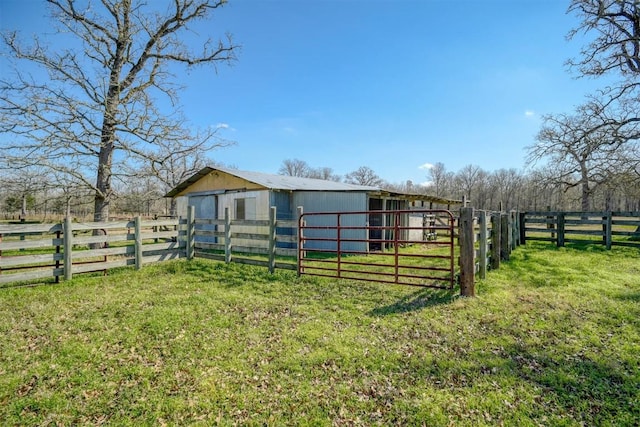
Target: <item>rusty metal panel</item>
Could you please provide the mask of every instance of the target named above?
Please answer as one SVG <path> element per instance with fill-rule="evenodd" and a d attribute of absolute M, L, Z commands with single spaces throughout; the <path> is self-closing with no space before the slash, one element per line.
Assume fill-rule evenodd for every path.
<path fill-rule="evenodd" d="M 302 274 L 407 285 L 453 289 L 455 279 L 454 250 L 454 217 L 448 210 L 375 210 L 365 211 L 304 212 L 299 221 L 298 273 Z M 425 220 L 410 222 L 410 216 L 422 215 Z M 378 217 L 381 221 L 369 221 Z M 370 250 L 373 246 L 380 250 Z"/>

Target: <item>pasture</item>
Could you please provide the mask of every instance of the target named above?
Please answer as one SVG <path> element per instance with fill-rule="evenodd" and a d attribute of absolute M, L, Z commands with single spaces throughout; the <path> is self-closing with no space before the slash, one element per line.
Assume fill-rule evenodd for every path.
<path fill-rule="evenodd" d="M 456 292 L 312 277 L 297 277 L 293 271 L 279 270 L 270 275 L 266 268 L 201 259 L 169 261 L 145 267 L 141 270 L 114 269 L 108 275 L 78 276 L 61 284 L 0 289 L 0 419 L 7 425 L 510 425 L 637 425 L 640 413 L 640 257 L 638 249 L 589 246 L 558 247 L 534 241 L 513 251 L 509 260 L 476 285 L 477 298 L 460 298 Z"/>

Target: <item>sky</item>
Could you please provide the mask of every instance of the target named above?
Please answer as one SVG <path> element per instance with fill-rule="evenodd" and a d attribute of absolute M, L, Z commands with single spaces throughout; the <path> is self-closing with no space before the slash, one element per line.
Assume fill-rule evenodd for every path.
<path fill-rule="evenodd" d="M 218 38 L 229 32 L 241 49 L 233 66 L 219 65 L 216 71 L 204 67 L 176 76 L 184 87 L 180 99 L 183 111 L 193 128 L 218 127 L 221 136 L 236 143 L 213 152 L 210 159 L 243 170 L 276 173 L 285 159 L 300 159 L 315 167 L 328 167 L 341 176 L 366 165 L 389 183 L 428 182 L 428 166 L 440 161 L 453 173 L 468 165 L 476 165 L 489 172 L 504 168 L 525 169 L 526 147 L 534 143 L 543 114 L 570 112 L 601 84 L 569 73 L 564 61 L 577 56 L 584 39 L 566 40 L 567 33 L 579 24 L 578 18 L 567 14 L 568 1 L 552 0 L 232 0 L 209 21 L 195 29 L 197 35 Z M 0 28 L 20 30 L 26 38 L 48 26 L 47 10 L 39 0 L 4 0 L 0 5 Z"/>

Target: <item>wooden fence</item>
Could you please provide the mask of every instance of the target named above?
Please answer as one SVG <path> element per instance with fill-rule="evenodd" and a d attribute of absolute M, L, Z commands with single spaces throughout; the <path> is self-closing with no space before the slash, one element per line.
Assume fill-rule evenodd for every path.
<path fill-rule="evenodd" d="M 226 262 L 233 262 L 263 266 L 268 268 L 271 273 L 277 268 L 282 269 L 297 270 L 298 219 L 285 220 L 277 219 L 277 212 L 275 207 L 270 208 L 269 219 L 261 220 L 231 220 L 228 207 L 224 209 L 224 219 L 194 219 L 194 207 L 189 207 L 187 224 L 192 224 L 193 231 L 187 231 L 188 236 L 194 236 L 188 239 L 193 247 L 193 255 L 189 252 L 188 258 L 194 256 Z M 290 261 L 277 260 L 277 257 L 290 257 Z M 302 211 L 298 207 L 298 216 Z"/>
<path fill-rule="evenodd" d="M 269 218 L 262 220 L 231 220 L 227 208 L 222 219 L 195 219 L 193 207 L 189 207 L 187 219 L 144 220 L 139 217 L 129 221 L 75 223 L 67 219 L 62 224 L 22 224 L 0 225 L 0 284 L 64 278 L 69 279 L 75 274 L 107 270 L 119 267 L 132 266 L 139 270 L 144 264 L 183 257 L 190 259 L 195 257 L 265 266 L 272 272 L 277 268 L 297 270 L 298 219 L 277 220 L 276 209 L 271 207 Z M 488 270 L 499 268 L 501 261 L 508 260 L 512 251 L 528 240 L 551 241 L 562 247 L 567 243 L 603 244 L 608 248 L 615 246 L 627 246 L 640 248 L 640 212 L 487 212 L 465 207 L 461 209 L 458 224 L 460 281 L 461 295 L 474 296 L 476 277 L 484 279 Z"/>
<path fill-rule="evenodd" d="M 199 257 L 223 261 L 258 265 L 267 267 L 272 273 L 276 268 L 297 270 L 297 220 L 276 220 L 276 209 L 271 207 L 269 220 L 230 220 L 228 208 L 223 219 L 195 219 L 193 207 L 189 207 L 187 219 L 145 220 L 139 218 L 129 221 L 74 223 L 67 219 L 63 224 L 18 224 L 0 225 L 0 284 L 54 279 L 57 283 L 60 278 L 71 279 L 74 274 L 101 271 L 119 267 L 132 266 L 139 270 L 143 264 L 184 257 L 188 259 Z"/>
<path fill-rule="evenodd" d="M 52 224 L 32 224 L 0 225 L 0 284 L 47 279 L 53 278 L 57 283 L 60 277 L 71 279 L 74 274 L 107 270 L 112 268 L 132 266 L 139 270 L 143 264 L 177 258 L 185 254 L 182 246 L 178 220 L 143 220 L 138 217 L 130 221 L 74 223 L 68 217 L 64 223 Z"/>
<path fill-rule="evenodd" d="M 600 244 L 609 249 L 613 246 L 624 246 L 640 248 L 640 212 L 568 212 L 546 211 L 537 211 L 523 213 L 523 240 L 533 240 L 554 242 L 559 248 L 567 243 Z"/>
<path fill-rule="evenodd" d="M 509 260 L 511 252 L 518 246 L 524 243 L 522 239 L 522 215 L 515 211 L 507 212 L 497 212 L 477 211 L 469 207 L 465 207 L 460 209 L 459 226 L 459 238 L 460 254 L 459 258 L 460 274 L 460 293 L 464 296 L 475 296 L 475 278 L 485 279 L 488 269 L 498 269 L 502 260 Z"/>

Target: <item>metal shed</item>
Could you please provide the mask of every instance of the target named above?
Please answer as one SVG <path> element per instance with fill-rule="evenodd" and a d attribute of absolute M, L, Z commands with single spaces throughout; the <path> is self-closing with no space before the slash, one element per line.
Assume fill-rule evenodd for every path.
<path fill-rule="evenodd" d="M 232 219 L 268 219 L 270 207 L 276 206 L 276 219 L 296 219 L 297 207 L 302 207 L 305 212 L 360 212 L 376 210 L 409 209 L 418 201 L 429 200 L 438 203 L 457 203 L 453 201 L 414 194 L 403 194 L 386 191 L 380 188 L 316 179 L 277 175 L 216 167 L 205 167 L 167 193 L 165 197 L 174 197 L 177 202 L 178 216 L 186 216 L 187 206 L 194 205 L 196 218 L 224 219 L 224 210 L 228 207 Z M 362 215 L 349 216 L 350 220 L 358 223 L 343 225 L 381 225 L 384 221 L 383 215 Z M 366 230 L 347 230 L 343 237 L 359 240 L 367 239 Z M 348 249 L 361 251 L 370 250 L 364 242 L 352 242 L 353 247 Z M 334 226 L 324 222 L 332 220 L 328 217 L 314 217 L 317 226 Z M 317 241 L 313 243 L 319 249 L 331 249 L 332 242 Z M 381 230 L 371 230 L 369 238 L 381 239 Z M 313 230 L 320 238 L 324 230 Z"/>

